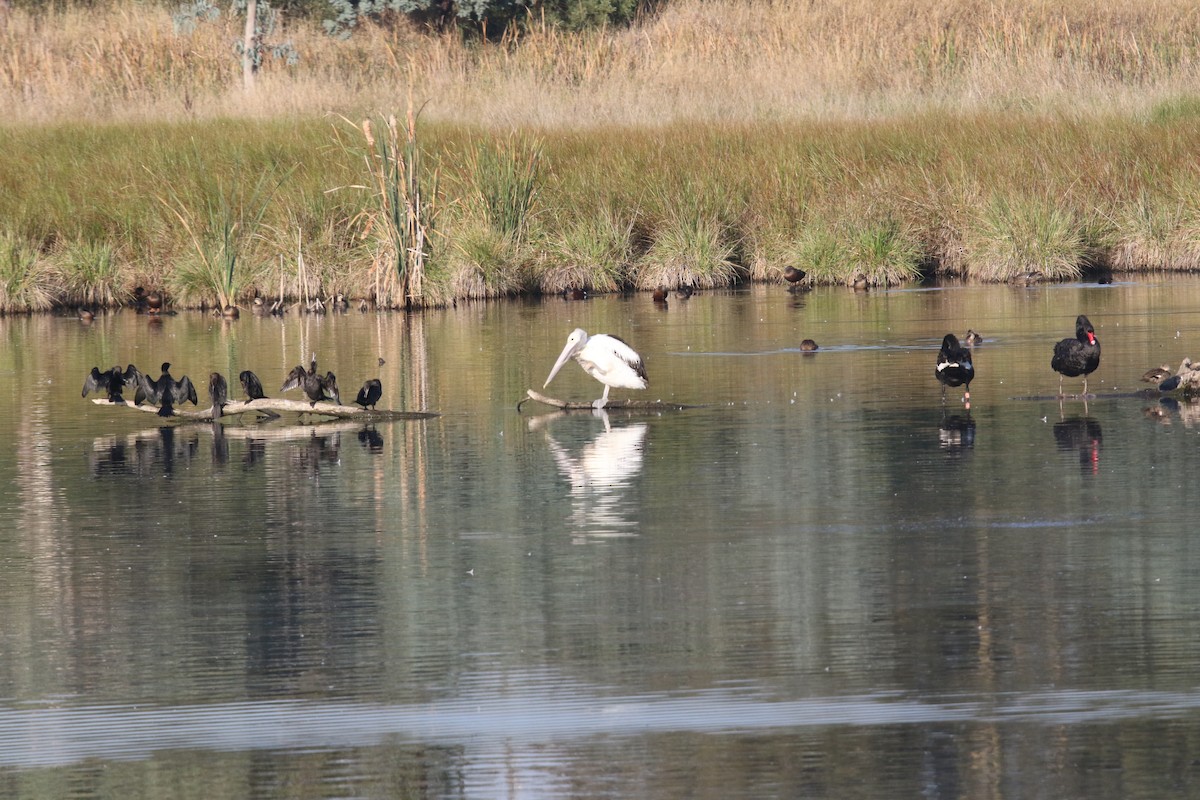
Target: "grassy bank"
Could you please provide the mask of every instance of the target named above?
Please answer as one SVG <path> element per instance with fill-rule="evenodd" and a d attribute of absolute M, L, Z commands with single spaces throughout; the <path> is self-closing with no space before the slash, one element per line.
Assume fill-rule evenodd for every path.
<path fill-rule="evenodd" d="M 138 285 L 162 287 L 181 305 L 214 304 L 253 295 L 378 297 L 384 306 L 426 305 L 512 293 L 777 280 L 784 265 L 797 265 L 819 282 L 898 282 L 936 274 L 1004 281 L 1037 269 L 1049 279 L 1074 277 L 1086 269 L 1200 269 L 1200 99 L 1195 98 L 1200 21 L 1187 3 L 1010 5 L 833 2 L 820 8 L 783 0 L 751 4 L 678 2 L 633 30 L 569 34 L 538 30 L 521 42 L 479 46 L 409 31 L 369 30 L 345 43 L 296 27 L 288 32 L 304 56 L 296 69 L 268 63 L 255 94 L 241 92 L 227 46 L 235 27 L 228 19 L 185 38 L 173 34 L 167 14 L 132 3 L 95 16 L 11 17 L 0 31 L 0 105 L 9 120 L 0 137 L 0 310 L 118 303 Z M 91 55 L 77 70 L 66 59 L 79 51 Z M 422 110 L 410 128 L 406 97 Z"/>

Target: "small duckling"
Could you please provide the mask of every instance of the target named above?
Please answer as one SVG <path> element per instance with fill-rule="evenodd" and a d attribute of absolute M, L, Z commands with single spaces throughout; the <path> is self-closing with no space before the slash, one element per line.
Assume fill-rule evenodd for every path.
<path fill-rule="evenodd" d="M 800 344 L 800 350 L 806 352 L 813 352 L 818 350 L 818 345 L 812 338 L 805 338 Z"/>
<path fill-rule="evenodd" d="M 964 337 L 966 345 L 969 347 L 973 347 L 983 343 L 984 339 L 980 334 L 972 329 L 969 329 Z"/>

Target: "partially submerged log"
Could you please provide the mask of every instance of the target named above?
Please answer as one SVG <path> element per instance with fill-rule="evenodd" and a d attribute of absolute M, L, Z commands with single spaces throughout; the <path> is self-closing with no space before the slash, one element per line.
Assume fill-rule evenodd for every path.
<path fill-rule="evenodd" d="M 277 417 L 279 412 L 291 412 L 368 422 L 376 421 L 430 419 L 439 416 L 438 412 L 374 410 L 356 406 L 339 405 L 322 401 L 312 406 L 308 401 L 301 401 L 276 398 L 262 398 L 249 401 L 231 401 L 223 407 L 222 418 L 251 413 L 260 413 Z M 169 417 L 190 420 L 213 420 L 213 408 L 186 411 L 176 406 Z M 105 398 L 96 398 L 91 401 L 97 405 L 120 406 L 155 414 L 159 413 L 159 408 L 152 405 L 136 405 L 130 402 L 114 403 Z"/>
<path fill-rule="evenodd" d="M 660 400 L 648 401 L 628 400 L 610 401 L 604 406 L 604 411 L 616 411 L 631 410 L 646 411 L 681 410 L 698 407 L 692 405 L 664 402 Z M 517 406 L 518 413 L 523 403 L 530 399 L 563 410 L 593 410 L 592 402 L 567 401 L 545 396 L 529 388 L 527 392 L 527 397 L 522 399 Z"/>

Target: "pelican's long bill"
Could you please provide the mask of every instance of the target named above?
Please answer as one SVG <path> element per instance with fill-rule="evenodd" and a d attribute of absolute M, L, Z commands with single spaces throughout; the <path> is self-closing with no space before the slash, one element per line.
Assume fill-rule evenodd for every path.
<path fill-rule="evenodd" d="M 545 389 L 566 362 L 580 350 L 586 341 L 586 334 L 580 329 L 576 329 L 569 336 L 563 350 L 554 365 L 548 377 L 543 385 Z"/>

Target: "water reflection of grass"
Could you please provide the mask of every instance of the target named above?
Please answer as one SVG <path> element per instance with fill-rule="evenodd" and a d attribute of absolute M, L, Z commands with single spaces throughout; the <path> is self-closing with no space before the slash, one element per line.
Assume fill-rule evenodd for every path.
<path fill-rule="evenodd" d="M 33 256 L 52 303 L 112 303 L 135 285 L 173 285 L 195 249 L 177 218 L 205 214 L 205 185 L 254 185 L 238 169 L 295 170 L 263 210 L 261 235 L 238 258 L 254 268 L 233 293 L 385 295 L 384 304 L 440 304 L 460 298 L 579 288 L 600 291 L 671 284 L 718 286 L 746 279 L 776 279 L 785 264 L 804 268 L 817 283 L 844 283 L 860 273 L 874 284 L 895 284 L 930 272 L 1001 282 L 1033 269 L 1060 280 L 1097 266 L 1128 270 L 1195 269 L 1200 261 L 1195 175 L 1197 106 L 1180 88 L 1195 85 L 1187 65 L 1200 48 L 1200 19 L 1161 6 L 1130 13 L 1122 7 L 1062 7 L 1052 14 L 1032 3 L 981 20 L 962 2 L 931 4 L 915 17 L 910 4 L 711 4 L 678 0 L 630 31 L 531 31 L 517 44 L 469 46 L 440 37 L 365 28 L 348 41 L 324 38 L 296 23 L 290 34 L 304 57 L 297 68 L 264 65 L 265 93 L 251 113 L 220 67 L 228 52 L 220 25 L 192 36 L 185 65 L 166 12 L 89 11 L 86 27 L 68 13 L 38 27 L 18 9 L 0 39 L 23 79 L 0 76 L 0 105 L 30 123 L 35 110 L 19 93 L 37 88 L 39 124 L 1 129 L 0 230 Z M 330 190 L 363 182 L 361 167 L 325 117 L 292 114 L 294 108 L 335 108 L 352 118 L 396 95 L 396 61 L 384 52 L 407 57 L 401 79 L 423 105 L 418 145 L 441 178 L 430 200 L 444 211 L 428 248 L 427 281 L 398 294 L 380 289 L 370 231 L 358 226 L 371 204 L 365 193 Z M 85 39 L 95 56 L 60 83 L 53 68 Z M 96 260 L 61 255 L 107 252 L 103 275 L 90 275 Z M 11 311 L 37 306 L 18 294 L 4 302 Z M 172 209 L 162 207 L 163 175 L 171 178 Z M 203 151 L 204 175 L 189 174 L 197 147 Z M 76 121 L 98 113 L 111 121 L 101 127 Z M 298 246 L 308 266 L 298 279 Z"/>

